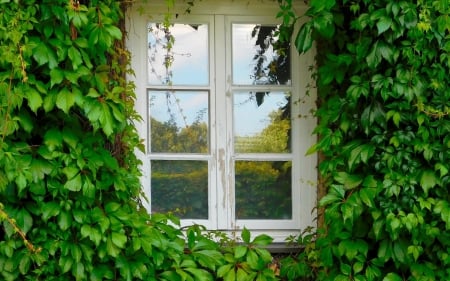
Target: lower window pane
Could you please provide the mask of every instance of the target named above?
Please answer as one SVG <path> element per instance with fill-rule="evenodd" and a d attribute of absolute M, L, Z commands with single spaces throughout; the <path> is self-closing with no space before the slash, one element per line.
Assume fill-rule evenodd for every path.
<path fill-rule="evenodd" d="M 205 161 L 179 161 L 155 160 L 151 162 L 151 198 L 152 212 L 173 212 L 181 218 L 186 219 L 208 219 L 208 163 Z"/>
<path fill-rule="evenodd" d="M 236 205 L 236 219 L 292 219 L 291 171 L 292 163 L 289 161 L 236 161 L 235 166 L 235 183 Z"/>

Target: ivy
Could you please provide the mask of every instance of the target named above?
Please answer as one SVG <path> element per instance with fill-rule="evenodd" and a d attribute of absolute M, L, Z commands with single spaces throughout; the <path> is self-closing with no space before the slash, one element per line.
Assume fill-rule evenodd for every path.
<path fill-rule="evenodd" d="M 316 74 L 320 106 L 316 113 L 320 121 L 315 131 L 321 138 L 308 152 L 320 151 L 325 157 L 319 168 L 329 190 L 320 202 L 325 209 L 325 221 L 323 234 L 318 236 L 311 254 L 321 256 L 320 265 L 310 264 L 316 272 L 318 280 L 445 280 L 450 278 L 448 252 L 450 248 L 448 237 L 448 170 L 446 164 L 449 160 L 448 147 L 449 70 L 450 8 L 447 0 L 400 1 L 312 1 L 306 14 L 309 18 L 296 35 L 296 47 L 300 53 L 308 51 L 315 40 L 318 51 Z M 290 7 L 292 1 L 281 1 L 283 23 L 288 26 L 299 20 Z"/>

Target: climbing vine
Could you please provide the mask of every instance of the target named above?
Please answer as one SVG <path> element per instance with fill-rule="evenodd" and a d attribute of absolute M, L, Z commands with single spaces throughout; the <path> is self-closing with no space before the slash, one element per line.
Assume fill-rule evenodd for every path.
<path fill-rule="evenodd" d="M 320 137 L 319 141 L 310 151 L 319 151 L 325 158 L 318 168 L 326 181 L 327 193 L 320 202 L 325 209 L 324 233 L 319 234 L 311 255 L 316 258 L 307 260 L 318 272 L 317 279 L 322 280 L 445 280 L 450 278 L 450 246 L 449 242 L 450 216 L 449 173 L 448 169 L 450 140 L 449 100 L 450 44 L 450 6 L 448 0 L 394 1 L 385 0 L 367 1 L 312 0 L 306 15 L 309 19 L 294 36 L 297 49 L 303 54 L 316 43 L 318 54 L 317 83 L 319 94 L 319 105 L 317 116 L 320 121 L 315 131 Z M 300 19 L 292 10 L 292 1 L 283 1 L 279 15 L 288 27 Z"/>
<path fill-rule="evenodd" d="M 125 78 L 134 73 L 129 67 L 130 55 L 125 47 L 124 12 L 131 2 L 107 0 L 32 0 L 14 1 L 5 0 L 0 2 L 0 160 L 0 280 L 211 280 L 215 277 L 230 280 L 238 278 L 275 280 L 275 272 L 266 266 L 271 262 L 271 255 L 263 248 L 273 240 L 265 235 L 251 237 L 248 230 L 244 230 L 240 238 L 243 243 L 238 246 L 232 241 L 221 238 L 222 244 L 215 243 L 199 225 L 180 230 L 178 218 L 168 214 L 148 214 L 140 202 L 145 200 L 141 191 L 139 161 L 135 154 L 142 146 L 133 123 L 141 119 L 134 110 L 134 85 Z M 167 1 L 169 8 L 173 1 Z"/>

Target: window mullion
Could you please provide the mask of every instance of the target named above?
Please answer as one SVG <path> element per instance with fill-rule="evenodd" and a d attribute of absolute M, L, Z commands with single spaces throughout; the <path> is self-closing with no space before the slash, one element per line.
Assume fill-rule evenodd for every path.
<path fill-rule="evenodd" d="M 230 189 L 232 177 L 230 174 L 230 154 L 227 146 L 231 143 L 229 133 L 229 123 L 227 122 L 228 110 L 228 101 L 226 77 L 228 73 L 226 65 L 228 65 L 227 61 L 226 46 L 226 41 L 225 32 L 226 34 L 225 17 L 222 15 L 215 15 L 215 28 L 214 32 L 215 38 L 214 78 L 215 84 L 215 107 L 213 111 L 216 116 L 216 132 L 217 148 L 215 152 L 215 156 L 217 168 L 217 201 L 218 229 L 230 229 L 232 221 L 231 213 L 234 209 L 233 200 L 234 197 Z"/>

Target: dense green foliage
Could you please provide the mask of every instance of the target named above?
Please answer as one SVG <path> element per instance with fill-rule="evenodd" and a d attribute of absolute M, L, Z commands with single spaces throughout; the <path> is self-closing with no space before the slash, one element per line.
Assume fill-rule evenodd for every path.
<path fill-rule="evenodd" d="M 272 239 L 264 235 L 251 238 L 250 232 L 243 229 L 239 245 L 219 233 L 203 234 L 204 229 L 196 226 L 181 231 L 178 218 L 168 215 L 154 214 L 150 216 L 140 203 L 141 195 L 139 162 L 134 153 L 140 144 L 133 122 L 139 119 L 134 110 L 134 87 L 124 78 L 129 71 L 129 57 L 123 42 L 123 6 L 117 1 L 108 0 L 76 1 L 45 0 L 9 1 L 0 1 L 0 181 L 0 280 L 212 280 L 216 279 L 233 280 L 275 280 L 275 273 L 267 267 L 272 259 L 268 251 L 261 248 L 271 243 Z M 221 243 L 212 242 L 217 238 Z"/>
<path fill-rule="evenodd" d="M 322 153 L 325 159 L 320 165 L 320 172 L 327 186 L 327 194 L 320 202 L 325 208 L 325 225 L 306 261 L 319 271 L 317 278 L 321 280 L 450 280 L 450 196 L 449 192 L 450 132 L 449 106 L 450 94 L 450 3 L 446 0 L 393 1 L 389 0 L 312 0 L 307 14 L 309 18 L 296 36 L 296 47 L 301 52 L 307 51 L 316 39 L 318 51 L 317 83 L 319 94 L 319 107 L 317 113 L 320 122 L 316 130 L 321 140 L 310 150 Z M 287 26 L 298 20 L 292 11 L 291 1 L 284 1 L 279 15 Z"/>
<path fill-rule="evenodd" d="M 325 207 L 325 227 L 317 234 L 308 231 L 291 241 L 306 248 L 303 253 L 281 260 L 280 277 L 269 266 L 273 259 L 263 247 L 272 242 L 266 234 L 254 238 L 244 229 L 237 244 L 218 233 L 206 233 L 197 225 L 181 231 L 177 225 L 178 219 L 169 215 L 149 214 L 140 206 L 139 162 L 133 152 L 140 144 L 132 122 L 139 119 L 133 109 L 133 86 L 126 81 L 129 57 L 123 45 L 123 6 L 112 0 L 68 1 L 0 0 L 0 203 L 0 279 L 7 280 L 287 280 L 450 280 L 450 221 L 449 170 L 450 124 L 448 115 L 450 55 L 450 6 L 447 0 L 396 1 L 380 0 L 312 0 L 307 15 L 311 18 L 296 35 L 296 46 L 300 52 L 307 51 L 316 39 L 318 48 L 319 125 L 316 130 L 321 140 L 310 150 L 322 153 L 325 158 L 319 168 L 329 191 L 320 203 Z M 290 36 L 291 26 L 297 19 L 290 1 L 281 1 L 282 36 Z"/>

